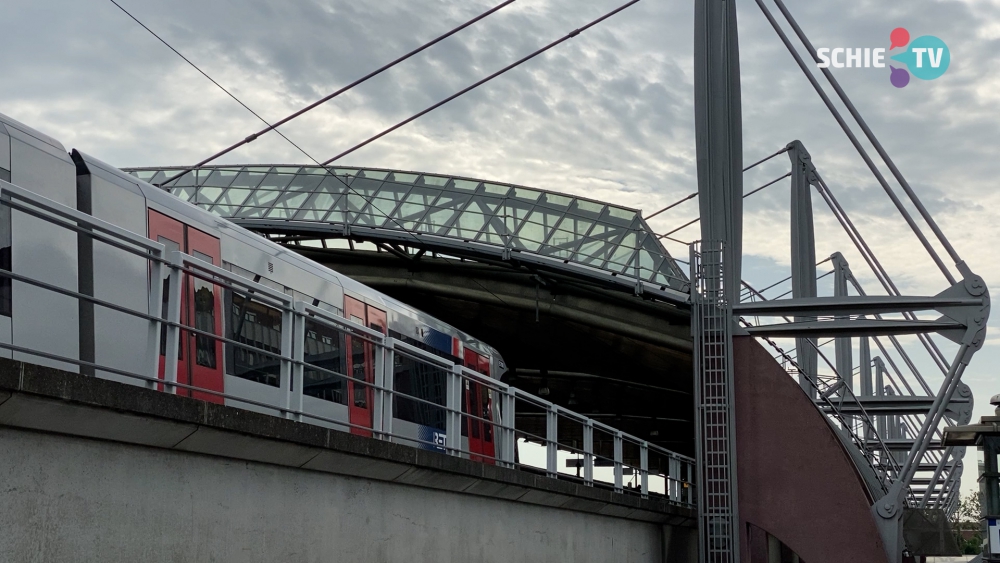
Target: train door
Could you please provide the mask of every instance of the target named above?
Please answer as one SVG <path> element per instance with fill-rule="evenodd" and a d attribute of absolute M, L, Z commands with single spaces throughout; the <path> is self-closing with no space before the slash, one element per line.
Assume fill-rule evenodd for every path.
<path fill-rule="evenodd" d="M 475 381 L 465 380 L 465 392 L 463 398 L 463 412 L 472 415 L 464 417 L 467 422 L 464 434 L 468 435 L 470 458 L 475 461 L 493 464 L 495 460 L 494 429 L 491 423 L 493 419 L 492 393 L 487 386 Z M 489 377 L 489 359 L 470 349 L 464 349 L 464 366 Z"/>
<path fill-rule="evenodd" d="M 369 430 L 373 425 L 373 404 L 374 392 L 371 386 L 375 381 L 375 347 L 370 341 L 348 335 L 346 339 L 346 346 L 350 352 L 347 356 L 348 365 L 347 369 L 351 377 L 348 381 L 349 411 L 349 421 L 352 425 L 351 432 L 355 434 L 370 437 L 373 433 Z M 345 315 L 352 321 L 386 334 L 387 328 L 387 320 L 386 313 L 349 296 L 345 296 Z"/>
<path fill-rule="evenodd" d="M 189 332 L 182 332 L 180 341 L 177 379 L 179 383 L 219 392 L 224 391 L 221 348 L 221 341 Z M 219 239 L 150 209 L 148 226 L 149 238 L 162 243 L 170 250 L 180 250 L 217 266 L 221 264 L 221 251 Z M 205 281 L 184 276 L 181 294 L 181 323 L 212 334 L 221 335 L 221 292 L 218 287 Z M 220 404 L 224 402 L 221 396 L 178 388 L 177 394 Z M 161 352 L 158 377 L 163 378 L 165 359 L 165 330 L 161 338 Z M 166 316 L 167 299 L 169 294 L 169 280 L 164 280 L 163 305 L 162 313 Z"/>

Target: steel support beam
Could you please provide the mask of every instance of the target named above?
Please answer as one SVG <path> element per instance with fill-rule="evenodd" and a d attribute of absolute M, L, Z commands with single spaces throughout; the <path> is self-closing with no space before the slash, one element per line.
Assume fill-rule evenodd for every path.
<path fill-rule="evenodd" d="M 695 132 L 698 188 L 701 223 L 701 240 L 722 242 L 724 246 L 723 268 L 726 273 L 725 294 L 729 303 L 739 303 L 741 273 L 743 192 L 741 92 L 736 10 L 735 2 L 714 0 L 695 0 L 694 55 L 694 88 Z"/>
<path fill-rule="evenodd" d="M 750 335 L 761 337 L 784 338 L 812 338 L 827 337 L 897 335 L 960 330 L 966 327 L 962 324 L 945 320 L 935 321 L 916 321 L 888 319 L 858 319 L 854 320 L 835 319 L 831 320 L 754 326 L 745 328 Z"/>
<path fill-rule="evenodd" d="M 789 157 L 791 161 L 791 190 L 790 197 L 791 237 L 790 244 L 792 296 L 793 300 L 814 298 L 817 296 L 815 240 L 811 195 L 811 184 L 815 176 L 815 170 L 811 162 L 811 157 L 800 142 L 796 140 L 787 146 Z M 816 381 L 818 366 L 818 358 L 815 337 L 801 336 L 795 338 L 796 346 L 796 359 L 800 370 L 798 375 L 800 386 L 811 398 L 816 399 Z M 796 315 L 794 319 L 796 323 L 814 321 L 814 317 L 803 315 Z"/>
<path fill-rule="evenodd" d="M 847 390 L 842 392 L 842 396 L 849 397 L 853 394 L 854 388 L 852 347 L 851 336 L 839 337 L 835 340 L 835 364 L 837 373 L 845 383 Z M 839 252 L 831 256 L 834 272 L 834 296 L 844 298 L 848 297 L 848 283 L 850 275 L 849 264 Z M 840 317 L 842 321 L 848 317 Z"/>
<path fill-rule="evenodd" d="M 694 51 L 694 92 L 696 159 L 701 227 L 703 271 L 700 289 L 696 283 L 696 273 L 692 272 L 692 300 L 698 312 L 692 316 L 695 350 L 697 424 L 696 428 L 699 472 L 699 561 L 716 563 L 739 563 L 741 550 L 736 471 L 732 357 L 732 330 L 738 326 L 731 307 L 740 300 L 741 284 L 743 190 L 741 94 L 736 6 L 734 1 L 695 0 Z M 711 497 L 705 493 L 706 487 L 715 492 Z M 697 264 L 692 252 L 692 269 Z M 716 385 L 709 384 L 714 377 Z"/>

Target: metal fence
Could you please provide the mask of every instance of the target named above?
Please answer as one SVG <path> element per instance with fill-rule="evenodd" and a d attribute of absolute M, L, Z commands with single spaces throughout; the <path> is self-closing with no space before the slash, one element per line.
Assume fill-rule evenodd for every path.
<path fill-rule="evenodd" d="M 375 439 L 401 443 L 494 464 L 612 489 L 616 492 L 661 497 L 677 505 L 694 507 L 694 460 L 655 445 L 508 385 L 433 353 L 410 344 L 185 253 L 168 250 L 161 244 L 45 198 L 0 180 L 0 205 L 41 219 L 147 260 L 151 280 L 169 281 L 148 283 L 148 310 L 137 310 L 18 274 L 16 263 L 10 271 L 0 270 L 1 276 L 148 322 L 145 349 L 136 350 L 149 370 L 143 374 L 2 342 L 1 349 L 80 366 L 81 371 L 113 374 L 166 393 L 192 396 L 274 414 L 291 420 L 370 435 Z M 187 277 L 280 311 L 280 339 L 276 346 L 257 346 L 182 322 L 182 281 Z M 262 357 L 277 381 L 266 387 L 265 397 L 206 388 L 177 380 L 182 335 L 190 335 Z M 312 382 L 318 378 L 362 390 L 371 401 L 371 425 L 355 423 L 306 408 L 311 396 L 305 392 L 307 375 Z M 345 341 L 368 343 L 373 351 L 374 382 L 326 365 L 321 355 L 307 351 L 306 333 L 317 330 Z M 396 376 L 402 365 L 435 381 L 443 392 L 420 396 L 395 389 Z M 417 411 L 440 431 L 427 436 L 400 433 L 396 428 L 401 407 Z M 476 424 L 494 446 L 493 452 L 472 450 L 462 442 L 463 430 Z M 487 409 L 475 412 L 463 405 L 462 392 L 469 387 L 485 391 Z M 533 455 L 540 447 L 545 455 Z"/>

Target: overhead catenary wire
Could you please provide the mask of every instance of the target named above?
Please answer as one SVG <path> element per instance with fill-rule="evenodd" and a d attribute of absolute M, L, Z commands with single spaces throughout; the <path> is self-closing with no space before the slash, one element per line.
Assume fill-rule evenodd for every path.
<path fill-rule="evenodd" d="M 401 63 L 502 9 L 517 0 L 506 0 L 500 4 L 407 53 L 328 95 L 310 104 L 282 119 L 254 133 L 160 183 L 161 187 L 177 180 L 193 170 L 205 165 L 234 150 L 255 140 L 260 136 L 281 126 L 375 77 L 387 70 Z"/>
<path fill-rule="evenodd" d="M 237 97 L 231 92 L 215 80 L 197 65 L 181 53 L 168 42 L 142 22 L 115 0 L 108 0 L 115 6 L 183 60 L 241 106 L 266 125 L 271 126 L 266 120 Z M 279 131 L 277 133 L 294 147 L 304 154 L 306 154 L 304 150 L 291 140 Z"/>
<path fill-rule="evenodd" d="M 162 38 L 154 32 L 114 0 L 109 0 L 117 7 L 157 39 L 213 83 L 260 120 L 270 127 L 270 124 L 230 92 L 213 79 Z M 327 169 L 328 173 L 342 183 L 347 190 L 364 199 L 375 211 L 391 220 L 408 233 L 416 240 L 420 241 L 415 234 L 408 231 L 394 218 L 380 210 L 373 201 L 374 198 L 358 192 L 332 170 Z M 312 157 L 309 153 L 293 142 L 279 130 L 274 130 L 311 161 L 322 167 L 316 158 Z M 506 307 L 507 303 L 493 291 L 483 285 L 477 280 L 472 280 Z M 450 262 L 447 258 L 443 259 Z"/>
<path fill-rule="evenodd" d="M 379 209 L 374 202 L 373 197 L 358 192 L 332 170 L 327 165 L 335 159 L 321 163 L 283 134 L 222 86 L 134 16 L 113 0 L 110 1 L 137 23 L 217 86 L 269 127 L 285 139 L 310 160 L 319 166 L 325 168 L 328 173 L 342 183 L 347 189 L 365 200 L 376 211 L 393 222 L 416 241 L 420 241 L 416 234 L 409 231 L 395 218 Z M 436 108 L 456 97 L 518 65 L 598 24 L 641 0 L 633 0 L 613 10 L 581 27 L 534 53 L 516 62 L 490 77 L 435 105 Z M 478 285 L 488 292 L 502 304 L 507 305 L 505 301 L 488 288 L 484 286 L 477 280 L 472 280 Z M 407 121 L 411 121 L 430 110 L 426 110 Z"/>
<path fill-rule="evenodd" d="M 324 167 L 347 155 L 352 153 L 446 104 L 455 99 L 498 77 L 560 44 L 570 39 L 639 2 L 641 0 L 632 0 L 615 9 L 539 49 L 444 99 L 430 106 L 416 114 L 386 129 L 381 132 L 321 163 Z"/>
<path fill-rule="evenodd" d="M 791 176 L 791 171 L 743 195 L 743 198 L 748 197 L 772 185 L 781 180 Z M 679 231 L 700 221 L 700 217 L 696 217 L 696 218 L 664 234 L 657 235 L 658 239 L 668 238 L 670 240 L 677 240 L 675 239 L 670 239 L 669 236 Z"/>
<path fill-rule="evenodd" d="M 644 220 L 648 220 L 668 210 L 697 196 L 698 196 L 698 192 L 694 192 L 683 198 L 651 214 Z M 786 147 L 770 155 L 755 162 L 747 167 L 743 168 L 743 172 L 746 172 L 755 167 L 775 157 L 788 151 L 788 147 Z"/>

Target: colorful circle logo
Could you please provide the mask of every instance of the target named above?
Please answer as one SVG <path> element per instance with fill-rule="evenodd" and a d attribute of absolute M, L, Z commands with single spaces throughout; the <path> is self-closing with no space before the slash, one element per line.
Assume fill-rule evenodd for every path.
<path fill-rule="evenodd" d="M 905 65 L 906 69 L 890 65 L 891 72 L 890 81 L 894 87 L 903 88 L 909 84 L 911 75 L 922 80 L 933 80 L 938 78 L 946 72 L 950 64 L 950 51 L 945 42 L 936 36 L 928 35 L 918 37 L 911 42 L 909 31 L 901 27 L 893 30 L 890 34 L 890 50 L 906 47 L 904 51 L 891 56 L 890 58 Z"/>

